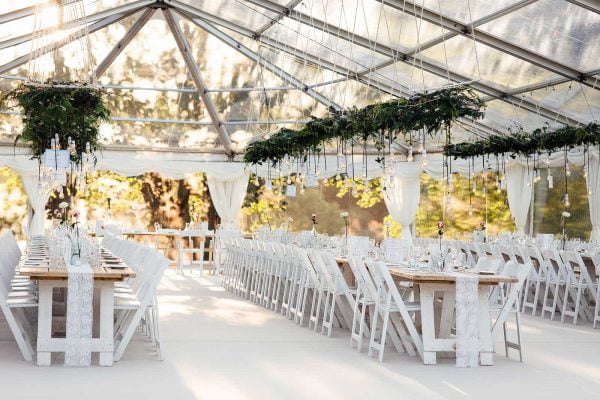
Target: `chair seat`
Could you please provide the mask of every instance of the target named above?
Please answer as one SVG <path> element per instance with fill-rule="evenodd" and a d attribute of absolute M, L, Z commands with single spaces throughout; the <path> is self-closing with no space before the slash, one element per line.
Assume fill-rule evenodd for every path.
<path fill-rule="evenodd" d="M 9 298 L 11 299 L 7 299 L 6 304 L 11 308 L 37 307 L 38 303 L 37 299 L 19 298 Z"/>
<path fill-rule="evenodd" d="M 115 302 L 114 307 L 116 310 L 131 309 L 138 309 L 141 305 L 139 301 L 135 300 L 127 300 L 115 299 Z"/>

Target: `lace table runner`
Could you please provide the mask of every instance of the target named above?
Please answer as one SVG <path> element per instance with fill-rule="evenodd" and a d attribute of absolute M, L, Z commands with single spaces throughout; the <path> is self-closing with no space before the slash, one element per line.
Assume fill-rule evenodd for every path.
<path fill-rule="evenodd" d="M 88 265 L 70 265 L 68 262 L 67 267 L 68 277 L 67 307 L 66 326 L 66 339 L 65 366 L 74 367 L 85 367 L 91 365 L 91 348 L 93 313 L 93 296 L 94 288 L 93 269 Z"/>
<path fill-rule="evenodd" d="M 456 311 L 456 367 L 477 367 L 479 364 L 479 334 L 478 330 L 479 324 L 478 281 L 478 276 L 462 274 L 457 274 L 456 279 L 456 297 L 455 301 Z"/>

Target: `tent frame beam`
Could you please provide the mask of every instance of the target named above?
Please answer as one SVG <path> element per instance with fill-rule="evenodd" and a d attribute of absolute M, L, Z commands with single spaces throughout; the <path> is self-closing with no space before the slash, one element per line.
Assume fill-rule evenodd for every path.
<path fill-rule="evenodd" d="M 146 10 L 140 15 L 132 26 L 112 49 L 97 67 L 95 73 L 97 79 L 106 72 L 106 71 L 124 49 L 130 42 L 146 24 L 155 13 L 156 9 L 150 8 L 146 8 Z"/>
<path fill-rule="evenodd" d="M 341 107 L 329 99 L 310 88 L 302 81 L 294 77 L 244 45 L 222 31 L 200 18 L 190 18 L 188 12 L 179 9 L 175 6 L 175 10 L 191 22 L 236 50 L 248 58 L 267 69 L 281 79 L 305 93 L 327 107 L 337 110 L 341 110 Z"/>
<path fill-rule="evenodd" d="M 156 0 L 139 0 L 134 2 L 119 6 L 93 14 L 85 18 L 80 18 L 68 21 L 63 25 L 63 29 L 67 29 L 79 26 L 85 21 L 89 24 L 122 12 L 127 12 L 132 11 L 136 12 L 143 9 L 154 2 Z M 6 48 L 23 44 L 33 39 L 33 32 L 5 40 L 0 42 L 0 50 Z M 52 34 L 57 28 L 49 28 L 45 30 L 45 34 Z"/>
<path fill-rule="evenodd" d="M 163 15 L 174 37 L 178 47 L 183 57 L 200 96 L 204 104 L 226 152 L 230 155 L 234 154 L 231 140 L 227 131 L 221 122 L 216 108 L 210 96 L 206 91 L 207 87 L 201 73 L 198 65 L 192 54 L 191 47 L 187 39 L 184 35 L 178 23 L 169 9 L 162 9 Z"/>
<path fill-rule="evenodd" d="M 90 35 L 91 34 L 131 15 L 136 13 L 140 9 L 139 7 L 132 10 L 125 11 L 108 16 L 90 25 L 87 29 Z M 36 51 L 40 56 L 49 52 L 55 50 L 83 37 L 86 33 L 86 28 L 82 28 L 72 35 L 71 35 L 64 39 L 56 41 L 49 45 L 45 46 L 41 49 L 37 49 Z M 30 54 L 26 54 L 0 66 L 0 74 L 4 74 L 28 62 L 30 58 Z"/>

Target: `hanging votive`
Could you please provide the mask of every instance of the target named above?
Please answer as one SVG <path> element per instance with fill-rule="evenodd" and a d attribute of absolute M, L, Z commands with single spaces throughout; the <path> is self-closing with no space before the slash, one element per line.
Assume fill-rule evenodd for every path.
<path fill-rule="evenodd" d="M 568 162 L 565 166 L 565 173 L 567 177 L 571 176 L 571 171 L 569 167 L 569 166 Z"/>
<path fill-rule="evenodd" d="M 358 196 L 358 191 L 356 182 L 353 181 L 352 184 L 352 189 L 351 193 L 354 197 Z"/>
<path fill-rule="evenodd" d="M 255 175 L 254 184 L 255 186 L 259 186 L 259 179 L 257 175 Z"/>
<path fill-rule="evenodd" d="M 339 170 L 338 170 L 336 175 L 335 178 L 336 181 L 340 181 L 341 180 L 341 176 Z"/>
<path fill-rule="evenodd" d="M 365 184 L 364 193 L 369 193 L 371 189 L 370 188 L 369 182 L 367 181 L 365 181 L 364 184 Z"/>
<path fill-rule="evenodd" d="M 289 185 L 292 183 L 291 176 L 292 175 L 288 175 L 286 183 Z"/>
<path fill-rule="evenodd" d="M 349 179 L 347 176 L 344 181 L 344 187 L 345 189 L 349 189 L 350 185 Z"/>
<path fill-rule="evenodd" d="M 408 151 L 407 160 L 408 162 L 412 162 L 414 161 L 413 150 L 412 146 L 410 146 Z"/>
<path fill-rule="evenodd" d="M 469 205 L 468 210 L 468 215 L 471 216 L 473 215 L 473 206 L 471 205 Z"/>
<path fill-rule="evenodd" d="M 570 207 L 570 203 L 568 193 L 565 193 L 564 198 L 564 203 L 565 207 Z"/>
<path fill-rule="evenodd" d="M 553 187 L 553 176 L 549 173 L 547 177 L 548 184 L 548 188 L 551 189 L 553 189 L 554 185 Z"/>
<path fill-rule="evenodd" d="M 427 167 L 428 165 L 427 154 L 425 149 L 423 149 L 422 153 L 421 151 L 422 157 L 422 159 L 421 164 L 423 168 Z"/>

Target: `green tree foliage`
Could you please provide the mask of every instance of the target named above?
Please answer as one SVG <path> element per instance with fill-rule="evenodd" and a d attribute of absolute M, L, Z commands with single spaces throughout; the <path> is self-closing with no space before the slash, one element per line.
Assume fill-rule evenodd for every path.
<path fill-rule="evenodd" d="M 0 167 L 0 230 L 7 228 L 12 230 L 17 236 L 22 237 L 23 233 L 22 226 L 26 219 L 27 211 L 27 201 L 21 181 L 17 173 L 6 167 Z"/>

